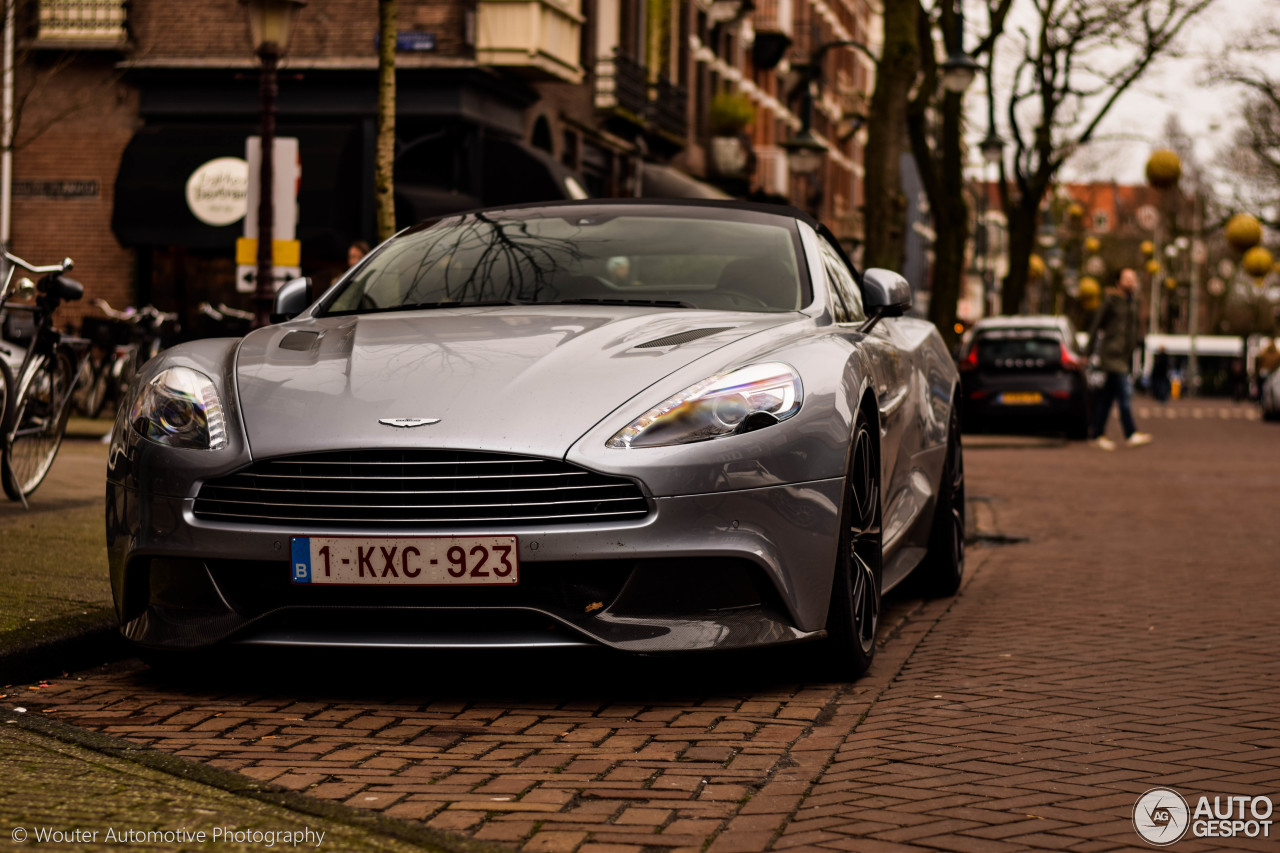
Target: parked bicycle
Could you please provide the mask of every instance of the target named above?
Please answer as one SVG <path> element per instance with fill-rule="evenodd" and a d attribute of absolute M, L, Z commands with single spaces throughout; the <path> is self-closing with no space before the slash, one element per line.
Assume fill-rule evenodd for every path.
<path fill-rule="evenodd" d="M 26 497 L 38 487 L 49 471 L 65 434 L 71 399 L 79 369 L 88 356 L 89 344 L 87 340 L 65 336 L 54 327 L 52 316 L 61 303 L 80 299 L 83 295 L 82 284 L 64 276 L 74 265 L 69 257 L 59 265 L 37 266 L 5 251 L 8 270 L 0 290 L 0 305 L 6 310 L 6 320 L 18 312 L 30 311 L 31 322 L 29 339 L 20 365 L 12 377 L 4 377 L 8 391 L 0 437 L 0 481 L 7 496 L 26 505 Z M 36 295 L 33 306 L 5 305 L 12 291 L 23 296 Z M 23 276 L 14 284 L 15 272 L 20 268 L 40 277 L 35 284 Z"/>
<path fill-rule="evenodd" d="M 117 406 L 124 400 L 126 392 L 140 368 L 160 351 L 177 330 L 178 314 L 161 311 L 150 305 L 138 309 L 131 307 L 118 311 L 103 299 L 95 299 L 94 303 L 107 318 L 87 317 L 82 321 L 81 335 L 91 342 L 91 357 L 82 365 L 73 404 L 79 413 L 92 418 L 99 417 L 108 405 Z"/>
<path fill-rule="evenodd" d="M 252 312 L 236 309 L 221 303 L 216 307 L 207 302 L 201 302 L 197 309 L 199 329 L 199 337 L 243 337 L 251 330 L 254 317 Z"/>

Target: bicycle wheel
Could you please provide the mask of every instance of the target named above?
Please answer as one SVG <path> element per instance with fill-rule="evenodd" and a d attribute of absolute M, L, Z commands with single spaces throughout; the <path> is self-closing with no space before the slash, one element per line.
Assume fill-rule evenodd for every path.
<path fill-rule="evenodd" d="M 7 402 L 13 390 L 13 378 L 10 370 L 6 362 L 0 358 L 0 426 L 4 421 L 4 414 L 7 408 Z"/>
<path fill-rule="evenodd" d="M 18 381 L 16 392 L 5 416 L 3 453 L 0 457 L 0 480 L 8 497 L 13 500 L 22 500 L 38 487 L 52 466 L 65 432 L 70 407 L 61 405 L 74 370 L 74 364 L 62 352 L 52 359 L 45 356 L 36 356 Z"/>

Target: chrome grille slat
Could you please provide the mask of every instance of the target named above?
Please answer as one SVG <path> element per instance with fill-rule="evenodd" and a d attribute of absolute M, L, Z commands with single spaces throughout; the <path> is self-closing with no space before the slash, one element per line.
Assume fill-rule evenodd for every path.
<path fill-rule="evenodd" d="M 479 524 L 512 526 L 642 518 L 649 513 L 648 503 L 635 482 L 582 469 L 559 460 L 459 451 L 423 450 L 356 450 L 263 460 L 202 485 L 193 509 L 197 518 L 283 526 L 322 524 L 327 527 L 350 528 L 374 524 L 423 528 Z"/>
<path fill-rule="evenodd" d="M 555 515 L 522 517 L 522 522 L 537 522 L 554 521 L 560 523 L 582 523 L 605 519 L 618 520 L 642 518 L 648 511 L 637 511 L 594 513 L 590 515 Z M 327 526 L 332 524 L 332 520 L 312 517 L 275 515 L 271 516 L 249 516 L 237 514 L 209 512 L 201 515 L 202 518 L 221 518 L 240 521 L 249 520 L 259 522 L 287 522 L 301 524 L 311 524 L 322 523 Z M 511 521 L 507 518 L 496 516 L 471 516 L 448 520 L 450 524 L 495 524 Z M 378 518 L 359 518 L 360 525 L 379 524 L 395 524 L 403 522 L 403 519 L 386 517 Z"/>
<path fill-rule="evenodd" d="M 308 494 L 363 495 L 402 495 L 407 496 L 440 495 L 512 494 L 535 492 L 563 492 L 567 489 L 553 487 L 528 487 L 517 489 L 455 490 L 388 490 L 366 489 L 361 490 L 325 489 L 307 489 Z M 237 485 L 227 484 L 217 486 L 218 491 L 232 490 L 287 494 L 293 494 L 296 490 L 263 488 L 247 485 Z M 594 485 L 581 485 L 570 487 L 574 492 L 586 490 L 618 489 L 614 484 L 596 484 Z"/>
<path fill-rule="evenodd" d="M 605 498 L 585 500 L 564 500 L 551 502 L 545 501 L 517 503 L 513 502 L 480 503 L 468 504 L 374 504 L 304 503 L 277 502 L 270 505 L 280 507 L 336 509 L 398 509 L 422 510 L 441 509 L 470 509 L 483 508 L 487 509 L 527 507 L 563 506 L 579 504 L 587 504 L 598 505 L 607 503 L 630 502 L 630 497 L 622 498 Z M 252 501 L 241 501 L 218 498 L 217 503 L 225 505 L 260 506 L 260 502 Z"/>
<path fill-rule="evenodd" d="M 473 476 L 459 475 L 397 477 L 398 481 L 419 480 L 468 480 L 544 478 L 564 478 L 589 476 L 588 472 L 514 474 L 505 475 L 499 474 L 482 474 Z M 336 479 L 367 480 L 368 476 L 325 474 L 284 474 L 256 472 L 251 474 L 242 474 L 230 475 L 234 477 L 271 478 L 288 479 L 309 479 L 332 480 Z"/>

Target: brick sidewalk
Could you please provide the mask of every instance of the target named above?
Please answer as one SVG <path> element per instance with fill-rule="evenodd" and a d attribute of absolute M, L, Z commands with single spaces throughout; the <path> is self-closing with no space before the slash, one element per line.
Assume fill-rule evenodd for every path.
<path fill-rule="evenodd" d="M 1157 438 L 1151 447 L 1107 453 L 1082 445 L 975 450 L 968 455 L 969 485 L 1004 535 L 1029 537 L 1029 543 L 971 551 L 969 580 L 957 599 L 924 602 L 902 597 L 894 601 L 874 669 L 853 685 L 798 681 L 802 654 L 628 662 L 605 656 L 420 656 L 372 666 L 368 660 L 301 669 L 166 682 L 132 663 L 19 693 L 30 711 L 322 798 L 522 850 L 627 853 L 658 850 L 756 853 L 765 850 L 1145 850 L 1129 821 L 1137 796 L 1156 785 L 1176 788 L 1187 797 L 1236 794 L 1280 796 L 1280 615 L 1275 589 L 1280 428 L 1243 419 L 1169 418 L 1141 424 Z M 1280 838 L 1181 842 L 1175 850 L 1253 849 L 1280 852 Z"/>

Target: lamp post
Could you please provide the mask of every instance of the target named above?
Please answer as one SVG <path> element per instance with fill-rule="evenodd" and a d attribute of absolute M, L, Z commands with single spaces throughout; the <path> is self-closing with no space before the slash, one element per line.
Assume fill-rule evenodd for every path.
<path fill-rule="evenodd" d="M 991 272 L 991 231 L 988 219 L 989 194 L 991 187 L 986 178 L 987 167 L 999 164 L 1002 159 L 1005 142 L 995 131 L 994 126 L 989 126 L 988 134 L 979 145 L 984 162 L 983 173 L 983 189 L 980 200 L 981 225 L 984 236 L 983 244 L 982 277 L 983 307 L 984 314 L 988 312 L 989 290 L 994 282 L 994 277 Z"/>
<path fill-rule="evenodd" d="M 257 267 L 253 298 L 255 311 L 254 328 L 269 324 L 274 300 L 273 252 L 274 234 L 274 151 L 278 62 L 287 44 L 293 17 L 306 0 L 241 0 L 247 10 L 251 39 L 261 64 L 260 85 L 260 109 L 261 113 Z"/>
<path fill-rule="evenodd" d="M 1153 152 L 1146 165 L 1146 174 L 1149 184 L 1159 192 L 1161 202 L 1164 197 L 1164 191 L 1175 186 L 1181 175 L 1181 158 L 1171 150 L 1161 149 Z M 1159 278 L 1158 269 L 1151 274 L 1148 335 L 1159 334 Z M 1160 251 L 1160 224 L 1157 220 L 1153 241 L 1154 245 L 1153 260 L 1159 265 Z"/>

